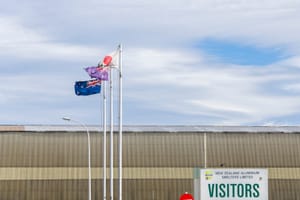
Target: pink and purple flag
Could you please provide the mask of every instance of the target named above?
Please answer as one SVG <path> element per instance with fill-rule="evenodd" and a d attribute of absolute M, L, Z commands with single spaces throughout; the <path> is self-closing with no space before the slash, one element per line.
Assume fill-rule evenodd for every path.
<path fill-rule="evenodd" d="M 99 80 L 102 80 L 107 81 L 108 79 L 108 73 L 106 68 L 101 67 L 97 67 L 91 66 L 93 67 L 89 67 L 85 68 L 85 71 L 88 73 L 91 78 L 95 78 Z"/>

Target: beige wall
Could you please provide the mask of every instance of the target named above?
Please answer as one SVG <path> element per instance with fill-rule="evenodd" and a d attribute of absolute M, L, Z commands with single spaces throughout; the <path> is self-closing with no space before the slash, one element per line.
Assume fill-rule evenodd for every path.
<path fill-rule="evenodd" d="M 87 142 L 85 132 L 60 132 L 0 131 L 0 199 L 10 200 L 25 199 L 31 200 L 36 199 L 85 199 L 87 188 Z M 175 132 L 171 133 L 167 132 L 146 133 L 142 132 L 125 132 L 123 141 L 124 183 L 123 194 L 124 200 L 145 199 L 178 199 L 180 194 L 186 191 L 193 192 L 193 168 L 202 168 L 204 164 L 203 138 L 204 134 L 200 132 Z M 290 133 L 207 133 L 207 166 L 213 168 L 223 167 L 248 168 L 269 168 L 269 200 L 294 199 L 300 198 L 300 134 Z M 92 153 L 93 199 L 100 199 L 102 195 L 102 134 L 92 131 Z M 113 156 L 117 167 L 117 153 Z M 117 183 L 115 179 L 115 189 L 117 193 Z M 117 144 L 117 136 L 115 137 L 115 144 Z M 117 145 L 115 145 L 115 153 L 117 152 Z"/>

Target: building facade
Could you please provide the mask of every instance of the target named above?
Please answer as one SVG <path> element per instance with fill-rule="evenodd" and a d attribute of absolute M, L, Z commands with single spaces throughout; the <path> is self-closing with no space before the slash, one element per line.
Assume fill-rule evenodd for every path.
<path fill-rule="evenodd" d="M 204 168 L 206 163 L 206 168 L 267 168 L 269 175 L 269 200 L 280 200 L 284 199 L 295 200 L 300 199 L 300 127 L 237 127 L 203 126 L 125 126 L 123 136 L 123 200 L 152 200 L 161 199 L 172 200 L 179 199 L 180 195 L 185 192 L 194 193 L 194 187 L 195 169 Z M 87 138 L 85 130 L 78 126 L 0 126 L 0 199 L 7 200 L 77 200 L 86 199 L 88 195 L 88 180 Z M 103 134 L 97 126 L 89 126 L 91 134 L 92 193 L 92 199 L 102 199 L 103 191 L 103 176 L 102 172 L 103 162 Z M 114 133 L 114 199 L 118 199 L 118 134 Z M 107 137 L 107 164 L 109 165 L 109 136 Z M 107 200 L 110 199 L 109 179 L 107 179 Z M 109 167 L 108 165 L 107 176 L 109 178 Z"/>

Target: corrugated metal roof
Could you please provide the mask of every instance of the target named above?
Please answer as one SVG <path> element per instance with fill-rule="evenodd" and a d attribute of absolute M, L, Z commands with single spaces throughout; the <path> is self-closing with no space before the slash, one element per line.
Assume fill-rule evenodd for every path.
<path fill-rule="evenodd" d="M 147 125 L 149 126 L 133 125 L 134 126 L 125 125 L 123 127 L 123 131 L 126 132 L 171 132 L 222 132 L 226 133 L 227 132 L 265 132 L 263 133 L 270 132 L 293 133 L 300 133 L 300 126 L 189 126 L 161 126 Z M 64 131 L 69 132 L 84 131 L 85 129 L 84 127 L 77 125 L 35 125 L 13 126 L 8 125 L 2 126 L 0 124 L 0 131 L 24 131 L 43 132 Z M 90 125 L 86 127 L 91 131 L 102 131 L 102 127 L 94 125 Z M 115 127 L 116 132 L 118 129 L 118 127 Z"/>

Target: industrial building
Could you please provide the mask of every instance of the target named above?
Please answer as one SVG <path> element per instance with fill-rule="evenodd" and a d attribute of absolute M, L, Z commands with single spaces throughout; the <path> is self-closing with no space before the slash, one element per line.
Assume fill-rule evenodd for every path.
<path fill-rule="evenodd" d="M 287 127 L 209 126 L 123 126 L 123 200 L 177 200 L 183 192 L 194 194 L 195 169 L 204 168 L 205 159 L 207 168 L 268 168 L 269 190 L 269 200 L 300 200 L 300 127 Z M 0 127 L 0 200 L 78 200 L 87 199 L 88 187 L 87 135 L 84 128 L 77 126 L 1 126 Z M 103 134 L 100 127 L 94 126 L 88 126 L 91 133 L 92 195 L 93 200 L 102 199 L 103 191 L 103 176 L 102 172 L 103 158 Z M 118 134 L 116 131 L 114 138 L 114 199 L 118 200 Z M 107 179 L 107 200 L 109 199 L 109 179 Z M 109 160 L 109 136 L 107 148 L 107 157 Z M 106 175 L 109 178 L 109 167 Z"/>

